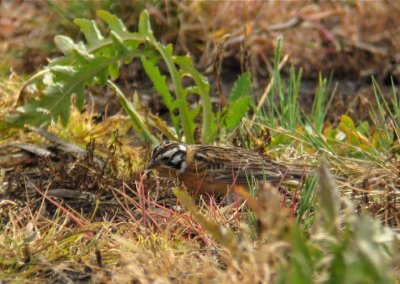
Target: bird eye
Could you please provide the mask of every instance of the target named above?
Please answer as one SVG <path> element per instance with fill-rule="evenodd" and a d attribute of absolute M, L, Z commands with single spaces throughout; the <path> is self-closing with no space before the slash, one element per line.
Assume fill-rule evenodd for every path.
<path fill-rule="evenodd" d="M 164 162 L 168 162 L 170 158 L 171 157 L 165 156 L 161 158 L 161 161 Z"/>

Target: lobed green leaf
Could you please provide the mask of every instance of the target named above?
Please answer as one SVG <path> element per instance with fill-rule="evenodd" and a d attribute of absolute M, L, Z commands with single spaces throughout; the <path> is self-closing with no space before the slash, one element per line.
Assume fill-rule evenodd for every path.
<path fill-rule="evenodd" d="M 251 76 L 250 72 L 246 72 L 242 74 L 241 74 L 237 81 L 236 81 L 234 86 L 232 90 L 231 96 L 229 98 L 229 102 L 234 102 L 243 97 L 249 97 L 251 92 Z"/>
<path fill-rule="evenodd" d="M 84 19 L 76 19 L 75 18 L 74 23 L 78 25 L 83 33 L 87 41 L 87 45 L 88 49 L 96 48 L 97 47 L 101 44 L 104 39 L 99 30 L 95 22 Z"/>

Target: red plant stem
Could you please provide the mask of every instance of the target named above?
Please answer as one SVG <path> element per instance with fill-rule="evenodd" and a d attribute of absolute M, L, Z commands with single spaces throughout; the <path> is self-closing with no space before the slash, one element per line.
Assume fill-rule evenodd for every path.
<path fill-rule="evenodd" d="M 57 202 L 49 197 L 45 194 L 33 183 L 29 180 L 28 180 L 35 190 L 47 200 L 58 208 L 66 215 L 70 217 L 72 221 L 74 221 L 79 227 L 83 227 L 85 225 L 81 222 L 80 222 L 78 218 L 73 214 L 67 210 L 67 209 Z"/>
<path fill-rule="evenodd" d="M 127 194 L 122 191 L 117 189 L 118 188 L 113 188 L 113 190 L 114 190 L 120 194 L 124 197 L 128 199 L 134 206 L 141 209 L 143 215 L 146 215 L 157 228 L 157 229 L 161 231 L 161 228 L 154 218 L 146 211 L 148 210 L 143 210 L 142 206 L 133 199 L 127 195 Z"/>

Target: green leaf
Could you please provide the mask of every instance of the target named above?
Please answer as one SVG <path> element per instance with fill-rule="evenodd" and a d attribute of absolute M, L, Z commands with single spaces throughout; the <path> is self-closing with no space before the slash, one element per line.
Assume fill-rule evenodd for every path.
<path fill-rule="evenodd" d="M 114 80 L 118 78 L 119 76 L 119 64 L 120 63 L 116 62 L 111 64 L 108 66 L 108 73 L 110 77 Z"/>
<path fill-rule="evenodd" d="M 369 128 L 369 124 L 368 121 L 364 121 L 360 123 L 359 124 L 357 127 L 357 132 L 358 130 L 361 134 L 366 135 L 367 135 L 370 127 Z"/>
<path fill-rule="evenodd" d="M 118 98 L 121 104 L 125 111 L 130 117 L 134 127 L 144 139 L 153 143 L 154 144 L 159 144 L 159 140 L 154 136 L 153 136 L 141 117 L 136 111 L 132 104 L 124 95 L 121 91 L 113 82 L 109 80 L 108 83 L 115 91 Z"/>
<path fill-rule="evenodd" d="M 75 44 L 72 40 L 71 38 L 64 36 L 55 36 L 54 40 L 57 47 L 66 55 L 73 55 L 79 62 L 83 62 L 84 63 L 89 61 L 93 59 L 95 57 L 94 56 L 88 53 L 83 43 L 81 43 Z M 65 64 L 66 63 L 71 59 L 68 57 L 66 62 L 62 62 Z M 55 62 L 57 63 L 52 63 L 55 64 L 63 64 L 60 62 Z"/>
<path fill-rule="evenodd" d="M 172 101 L 173 99 L 171 94 L 168 89 L 168 86 L 166 80 L 166 76 L 161 74 L 160 70 L 159 69 L 155 64 L 155 62 L 148 60 L 143 56 L 141 56 L 141 61 L 143 65 L 145 71 L 153 83 L 155 89 L 159 92 L 163 99 L 166 105 L 170 110 L 172 107 Z"/>
<path fill-rule="evenodd" d="M 339 195 L 336 188 L 334 181 L 325 163 L 322 163 L 320 169 L 320 185 L 318 193 L 320 205 L 320 209 L 326 221 L 326 226 L 328 230 L 331 234 L 338 235 L 340 222 L 339 209 Z"/>
<path fill-rule="evenodd" d="M 346 115 L 342 115 L 340 119 L 340 123 L 341 125 L 346 127 L 350 129 L 351 130 L 355 130 L 355 126 L 354 122 L 350 117 Z"/>
<path fill-rule="evenodd" d="M 28 104 L 18 107 L 15 113 L 10 114 L 5 117 L 4 120 L 6 122 L 17 128 L 21 128 L 25 126 L 25 124 L 33 125 L 34 126 L 43 127 L 48 124 L 51 119 L 50 113 L 43 108 L 41 108 L 41 102 L 37 100 L 33 100 Z"/>
<path fill-rule="evenodd" d="M 238 99 L 237 99 L 233 102 L 229 104 L 227 112 L 225 115 L 225 128 L 229 130 L 237 126 L 240 121 L 246 114 L 250 107 L 251 101 L 252 101 L 251 97 L 242 97 Z"/>
<path fill-rule="evenodd" d="M 202 131 L 202 140 L 206 143 L 210 142 L 215 135 L 217 127 L 214 114 L 212 111 L 212 107 L 210 93 L 210 87 L 208 82 L 206 78 L 199 73 L 193 66 L 192 60 L 186 56 L 173 56 L 174 63 L 178 64 L 181 69 L 185 72 L 192 77 L 195 82 L 196 86 L 195 88 L 188 88 L 188 89 L 197 91 L 201 98 L 203 112 Z"/>
<path fill-rule="evenodd" d="M 57 35 L 54 39 L 55 44 L 57 47 L 63 54 L 68 55 L 72 53 L 76 46 L 72 39 L 69 37 L 65 36 Z"/>
<path fill-rule="evenodd" d="M 79 111 L 82 111 L 84 105 L 85 95 L 84 89 L 84 85 L 82 82 L 82 84 L 77 86 L 76 89 L 75 93 L 76 99 L 76 106 Z"/>
<path fill-rule="evenodd" d="M 198 94 L 202 96 L 209 96 L 210 86 L 208 82 L 207 78 L 200 74 L 200 72 L 194 68 L 191 57 L 186 56 L 173 56 L 173 61 L 181 67 L 186 73 L 186 74 L 193 78 L 198 88 L 199 92 Z"/>
<path fill-rule="evenodd" d="M 78 25 L 85 36 L 85 37 L 87 41 L 88 48 L 91 49 L 96 47 L 101 44 L 101 43 L 104 39 L 99 30 L 95 22 L 84 19 L 76 19 L 75 18 L 74 23 Z"/>
<path fill-rule="evenodd" d="M 24 106 L 17 108 L 17 113 L 11 115 L 6 118 L 6 122 L 15 123 L 17 127 L 21 127 L 28 123 L 32 125 L 41 127 L 45 125 L 52 119 L 56 121 L 60 118 L 63 125 L 67 125 L 70 113 L 70 96 L 62 94 L 63 85 L 59 84 L 54 84 L 49 86 L 43 91 L 43 95 L 40 101 L 39 100 L 35 100 Z"/>
<path fill-rule="evenodd" d="M 224 125 L 227 130 L 230 130 L 237 126 L 239 122 L 246 114 L 250 107 L 252 100 L 250 95 L 251 89 L 251 73 L 247 72 L 241 75 L 236 82 L 233 88 L 232 93 L 229 99 L 229 104 L 227 107 L 226 112 L 224 116 Z"/>
<path fill-rule="evenodd" d="M 103 69 L 97 73 L 95 79 L 96 77 L 96 83 L 102 86 L 104 86 L 107 82 L 109 73 L 108 75 L 108 67 Z"/>
<path fill-rule="evenodd" d="M 116 33 L 112 31 L 110 32 L 111 38 L 112 40 L 115 45 L 114 50 L 116 55 L 124 55 L 129 53 L 130 49 L 124 42 L 123 38 L 121 37 Z"/>
<path fill-rule="evenodd" d="M 174 106 L 173 102 L 173 98 L 168 88 L 165 75 L 162 75 L 159 69 L 156 65 L 156 60 L 148 60 L 143 56 L 141 56 L 141 61 L 143 65 L 145 71 L 153 83 L 155 89 L 161 96 L 165 104 L 169 110 L 170 116 L 172 120 L 174 126 L 177 131 L 178 129 L 178 118 L 174 115 L 174 111 L 177 106 Z"/>
<path fill-rule="evenodd" d="M 233 88 L 231 96 L 229 98 L 229 102 L 234 102 L 238 100 L 239 98 L 246 97 L 250 96 L 251 90 L 251 76 L 250 72 L 246 72 L 242 74 L 241 74 L 237 81 L 236 82 Z"/>
<path fill-rule="evenodd" d="M 35 111 L 48 110 L 51 115 L 53 120 L 56 121 L 60 118 L 63 126 L 65 126 L 68 124 L 70 112 L 70 95 L 64 95 L 62 92 L 63 86 L 59 84 L 54 84 L 56 85 L 49 86 L 44 90 L 43 94 L 44 94 L 41 101 L 41 105 Z"/>
<path fill-rule="evenodd" d="M 153 33 L 150 22 L 149 15 L 146 9 L 140 15 L 139 19 L 139 23 L 138 28 L 139 34 L 150 37 L 152 40 L 153 38 Z"/>
<path fill-rule="evenodd" d="M 153 36 L 153 38 L 149 38 L 149 43 L 153 45 L 154 47 L 159 53 L 167 66 L 169 72 L 171 77 L 172 83 L 174 87 L 177 100 L 180 101 L 179 106 L 179 115 L 184 135 L 185 135 L 186 143 L 190 144 L 194 143 L 194 132 L 197 126 L 192 118 L 191 120 L 190 111 L 190 107 L 186 99 L 186 92 L 183 87 L 181 82 L 181 78 L 178 71 L 172 55 L 172 49 L 165 47 L 160 43 L 156 41 Z M 202 122 L 205 123 L 205 121 Z"/>
<path fill-rule="evenodd" d="M 289 233 L 291 240 L 291 244 L 293 248 L 293 252 L 291 254 L 289 269 L 286 274 L 289 279 L 288 283 L 313 283 L 313 277 L 314 267 L 311 248 L 308 244 L 303 232 L 298 226 L 293 226 Z"/>
<path fill-rule="evenodd" d="M 105 79 L 107 68 L 115 60 L 99 57 L 97 57 L 88 64 L 81 66 L 53 66 L 49 69 L 49 73 L 46 74 L 44 82 L 46 86 L 40 99 L 35 101 L 25 108 L 20 108 L 10 119 L 15 122 L 17 127 L 20 127 L 27 123 L 34 126 L 42 126 L 51 120 L 56 121 L 60 118 L 64 126 L 68 123 L 70 112 L 70 99 L 72 94 L 82 94 L 82 86 L 89 80 L 96 76 L 98 83 Z M 82 102 L 81 98 L 77 101 L 78 105 Z M 19 121 L 16 123 L 17 116 Z"/>
<path fill-rule="evenodd" d="M 119 18 L 112 14 L 107 11 L 103 10 L 99 10 L 98 9 L 97 14 L 101 19 L 105 21 L 111 30 L 120 35 L 128 33 L 126 28 L 122 21 Z"/>
<path fill-rule="evenodd" d="M 54 84 L 53 79 L 54 75 L 64 76 L 64 78 L 68 78 L 75 75 L 77 72 L 77 68 L 76 68 L 72 66 L 63 66 L 57 65 L 50 68 L 50 69 L 52 72 L 52 78 L 51 80 L 49 76 L 45 79 L 50 80 L 48 85 Z"/>
<path fill-rule="evenodd" d="M 72 52 L 73 57 L 81 64 L 87 64 L 92 60 L 96 57 L 95 56 L 90 54 L 85 51 L 81 49 L 75 48 Z"/>

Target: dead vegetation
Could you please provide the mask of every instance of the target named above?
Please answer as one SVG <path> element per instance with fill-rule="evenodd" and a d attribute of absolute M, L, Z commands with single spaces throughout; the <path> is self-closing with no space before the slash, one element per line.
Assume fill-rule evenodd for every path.
<path fill-rule="evenodd" d="M 39 145 L 27 144 L 30 139 L 38 140 L 37 134 L 27 133 L 20 136 L 25 138 L 24 144 L 10 143 L 2 145 L 1 162 L 7 157 L 13 163 L 2 169 L 1 201 L 0 210 L 3 235 L 0 240 L 3 257 L 2 268 L 6 275 L 15 270 L 16 280 L 33 279 L 38 281 L 65 282 L 127 282 L 152 283 L 157 281 L 186 283 L 194 281 L 242 281 L 249 283 L 278 280 L 280 268 L 292 265 L 286 254 L 294 250 L 300 233 L 295 225 L 303 193 L 297 189 L 281 188 L 279 193 L 276 188 L 263 189 L 259 200 L 246 199 L 255 216 L 250 213 L 242 201 L 226 205 L 210 197 L 202 197 L 197 201 L 202 214 L 220 226 L 236 231 L 237 237 L 219 239 L 208 225 L 178 203 L 171 189 L 175 186 L 163 180 L 155 180 L 153 175 L 143 176 L 141 170 L 135 166 L 121 176 L 121 169 L 127 169 L 126 162 L 110 150 L 101 151 L 91 142 L 84 149 L 39 131 L 46 139 Z M 343 211 L 343 222 L 352 222 L 354 211 L 359 216 L 369 213 L 384 225 L 397 230 L 399 225 L 398 168 L 400 161 L 397 157 L 388 162 L 384 167 L 354 159 L 346 159 L 337 163 L 331 163 L 331 170 L 347 178 L 337 184 L 344 205 L 350 200 L 353 205 Z M 305 231 L 319 249 L 318 241 L 325 240 L 324 233 L 319 227 L 320 220 Z M 297 157 L 276 152 L 283 159 L 300 161 L 310 164 L 319 158 L 312 155 Z M 312 280 L 323 283 L 326 271 Z M 305 223 L 316 213 L 312 208 L 309 216 L 304 218 Z M 113 165 L 115 158 L 120 167 Z"/>
<path fill-rule="evenodd" d="M 189 52 L 197 58 L 199 68 L 207 69 L 213 65 L 219 40 L 222 36 L 230 34 L 224 46 L 224 63 L 231 67 L 236 66 L 240 68 L 241 45 L 245 37 L 253 74 L 269 75 L 272 69 L 271 59 L 273 55 L 275 37 L 280 34 L 284 35 L 285 41 L 284 54 L 289 54 L 289 62 L 297 67 L 303 67 L 305 78 L 317 78 L 319 71 L 328 76 L 333 71 L 336 77 L 356 79 L 361 78 L 367 79 L 372 75 L 382 79 L 398 76 L 399 48 L 400 33 L 398 29 L 400 16 L 400 8 L 396 2 L 377 1 L 366 3 L 357 1 L 345 2 L 323 2 L 316 4 L 310 1 L 270 3 L 258 1 L 231 3 L 227 1 L 209 2 L 204 3 L 196 1 L 190 2 L 169 1 L 153 6 L 148 3 L 147 8 L 154 21 L 156 34 L 164 41 L 174 43 L 182 53 Z M 59 1 L 52 5 L 36 2 L 12 2 L 4 1 L 1 7 L 2 19 L 1 40 L 2 52 L 12 61 L 14 69 L 19 72 L 30 72 L 38 68 L 50 54 L 43 53 L 43 42 L 47 44 L 58 31 L 55 29 L 64 29 L 74 27 L 66 20 L 78 16 L 78 6 L 68 5 L 68 1 Z M 117 1 L 114 9 L 130 11 L 134 14 L 121 14 L 129 27 L 138 21 L 133 18 L 139 15 L 140 2 L 130 4 Z M 88 16 L 96 10 L 103 7 L 98 3 L 92 3 L 87 5 L 88 10 L 81 11 L 81 16 Z M 70 15 L 60 14 L 62 8 L 69 8 Z M 27 48 L 35 52 L 42 52 L 38 54 L 26 52 Z M 65 17 L 57 23 L 57 16 Z M 57 25 L 43 24 L 56 21 Z M 22 56 L 14 55 L 17 49 Z"/>

